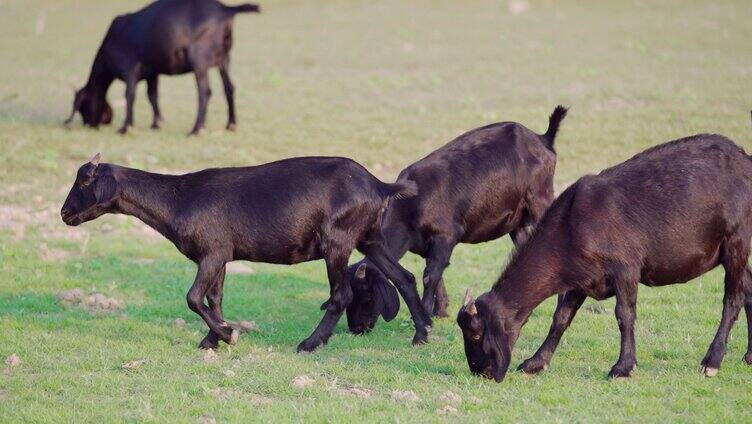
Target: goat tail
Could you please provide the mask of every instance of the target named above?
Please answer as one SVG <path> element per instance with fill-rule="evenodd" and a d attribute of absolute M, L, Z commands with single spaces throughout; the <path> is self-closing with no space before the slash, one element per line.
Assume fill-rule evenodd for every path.
<path fill-rule="evenodd" d="M 561 105 L 557 105 L 549 118 L 549 125 L 547 131 L 543 134 L 543 138 L 548 142 L 547 146 L 546 146 L 549 150 L 554 151 L 554 141 L 558 131 L 561 121 L 567 116 L 568 108 Z"/>
<path fill-rule="evenodd" d="M 402 180 L 404 181 L 399 181 L 393 184 L 384 184 L 383 191 L 386 196 L 387 196 L 387 200 L 392 198 L 399 199 L 403 199 L 413 197 L 418 194 L 418 187 L 416 182 L 412 180 Z"/>
<path fill-rule="evenodd" d="M 229 12 L 233 15 L 239 13 L 260 13 L 260 6 L 256 4 L 248 3 L 243 4 L 234 6 L 230 6 L 224 5 L 225 10 Z"/>

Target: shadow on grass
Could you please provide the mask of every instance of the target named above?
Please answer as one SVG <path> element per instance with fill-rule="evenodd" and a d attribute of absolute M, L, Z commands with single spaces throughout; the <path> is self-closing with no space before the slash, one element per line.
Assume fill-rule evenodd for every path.
<path fill-rule="evenodd" d="M 185 319 L 189 328 L 203 333 L 207 330 L 199 316 L 188 309 L 185 296 L 195 277 L 196 266 L 188 261 L 156 260 L 150 263 L 134 264 L 130 257 L 106 256 L 68 262 L 63 265 L 65 278 L 82 282 L 80 286 L 100 290 L 125 301 L 124 312 L 130 320 L 160 326 L 172 326 L 177 318 Z M 247 320 L 256 322 L 262 331 L 244 335 L 241 339 L 268 346 L 279 345 L 294 347 L 311 333 L 323 315 L 320 306 L 329 296 L 329 285 L 327 279 L 315 280 L 301 277 L 291 273 L 259 273 L 251 275 L 227 275 L 224 289 L 223 309 L 225 318 L 234 321 Z M 409 319 L 404 306 L 400 317 L 389 323 L 380 322 L 374 332 L 365 336 L 355 336 L 348 333 L 344 313 L 331 341 L 346 337 L 347 348 L 382 349 L 393 349 L 395 344 L 411 348 L 410 341 L 413 335 L 412 326 L 400 324 Z M 38 306 L 31 300 L 25 303 L 41 312 L 62 309 L 54 295 L 49 295 Z M 108 315 L 88 314 L 89 319 L 103 319 Z M 188 342 L 198 343 L 199 339 Z"/>

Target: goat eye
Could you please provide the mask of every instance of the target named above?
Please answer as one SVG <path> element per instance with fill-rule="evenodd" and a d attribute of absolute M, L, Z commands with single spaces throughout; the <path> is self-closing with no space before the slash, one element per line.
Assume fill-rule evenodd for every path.
<path fill-rule="evenodd" d="M 477 334 L 471 337 L 473 341 L 477 341 L 476 342 L 480 340 L 481 339 L 481 335 Z"/>

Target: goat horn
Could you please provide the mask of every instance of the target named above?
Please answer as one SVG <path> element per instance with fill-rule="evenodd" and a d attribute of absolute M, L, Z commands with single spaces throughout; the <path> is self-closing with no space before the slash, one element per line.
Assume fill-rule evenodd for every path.
<path fill-rule="evenodd" d="M 467 312 L 470 316 L 474 316 L 477 315 L 478 311 L 471 294 L 471 290 L 468 288 L 466 291 L 466 293 L 463 307 L 465 307 Z"/>
<path fill-rule="evenodd" d="M 466 291 L 464 300 L 463 305 L 463 306 L 467 306 L 468 304 L 472 302 L 473 298 L 472 300 L 471 290 L 469 287 Z"/>
<path fill-rule="evenodd" d="M 98 166 L 99 162 L 100 164 L 101 155 L 99 152 L 95 154 L 90 161 L 91 164 L 95 166 Z"/>

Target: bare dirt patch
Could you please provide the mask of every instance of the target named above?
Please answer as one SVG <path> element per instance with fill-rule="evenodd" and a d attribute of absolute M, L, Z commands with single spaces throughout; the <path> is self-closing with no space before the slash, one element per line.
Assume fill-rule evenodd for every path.
<path fill-rule="evenodd" d="M 41 243 L 39 246 L 38 252 L 43 261 L 48 262 L 54 262 L 62 260 L 67 258 L 71 256 L 70 252 L 64 250 L 51 248 L 45 243 Z"/>
<path fill-rule="evenodd" d="M 458 411 L 456 408 L 450 405 L 445 405 L 445 406 L 437 410 L 438 415 L 453 415 L 457 413 Z"/>
<path fill-rule="evenodd" d="M 410 390 L 407 391 L 393 390 L 391 394 L 391 399 L 396 402 L 416 402 L 420 400 L 420 397 L 414 392 Z"/>
<path fill-rule="evenodd" d="M 135 369 L 140 367 L 147 362 L 146 361 L 145 359 L 139 359 L 141 360 L 136 360 L 125 363 L 122 366 L 123 369 Z"/>
<path fill-rule="evenodd" d="M 306 375 L 300 375 L 295 377 L 292 381 L 292 385 L 297 388 L 302 389 L 310 386 L 314 384 L 315 380 L 310 377 Z"/>
<path fill-rule="evenodd" d="M 345 395 L 349 395 L 357 397 L 363 399 L 368 399 L 374 396 L 372 390 L 356 386 L 347 386 L 349 387 L 342 388 L 338 390 L 338 393 Z"/>
<path fill-rule="evenodd" d="M 93 312 L 110 312 L 122 310 L 124 307 L 124 301 L 113 298 L 97 292 L 87 294 L 83 289 L 75 288 L 70 290 L 59 293 L 58 296 L 59 301 L 66 307 L 80 307 Z"/>
<path fill-rule="evenodd" d="M 462 397 L 459 395 L 451 391 L 445 391 L 440 397 L 440 401 L 447 404 L 454 405 L 458 405 L 462 403 Z"/>

